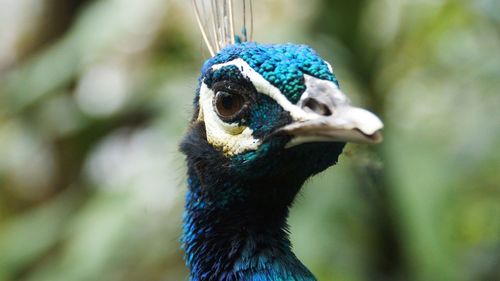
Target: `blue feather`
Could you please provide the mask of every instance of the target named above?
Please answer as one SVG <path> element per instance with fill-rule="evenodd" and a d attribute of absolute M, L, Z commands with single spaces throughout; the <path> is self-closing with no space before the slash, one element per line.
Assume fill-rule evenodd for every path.
<path fill-rule="evenodd" d="M 189 131 L 181 145 L 181 150 L 186 156 L 188 167 L 188 180 L 189 190 L 186 195 L 183 242 L 186 262 L 190 270 L 190 280 L 250 280 L 254 281 L 295 280 L 300 281 L 315 280 L 314 276 L 298 259 L 293 252 L 289 238 L 287 220 L 289 209 L 301 187 L 306 179 L 336 163 L 345 143 L 336 142 L 307 144 L 289 149 L 284 149 L 291 136 L 274 134 L 276 129 L 292 122 L 290 115 L 270 97 L 257 92 L 250 81 L 234 66 L 226 66 L 212 71 L 212 66 L 240 58 L 279 90 L 291 103 L 296 103 L 305 91 L 304 74 L 339 84 L 324 61 L 309 46 L 292 44 L 266 45 L 254 43 L 241 43 L 228 46 L 204 64 L 195 100 L 195 114 Z M 247 114 L 238 121 L 239 125 L 251 128 L 253 137 L 263 141 L 257 149 L 231 156 L 225 155 L 220 148 L 212 146 L 207 140 L 205 124 L 198 119 L 200 87 L 203 82 L 210 89 L 219 81 L 230 81 L 250 90 Z"/>

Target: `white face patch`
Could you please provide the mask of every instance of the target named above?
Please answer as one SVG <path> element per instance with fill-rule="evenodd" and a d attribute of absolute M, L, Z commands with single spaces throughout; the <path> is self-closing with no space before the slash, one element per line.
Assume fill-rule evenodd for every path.
<path fill-rule="evenodd" d="M 208 88 L 206 84 L 202 83 L 199 100 L 200 111 L 197 120 L 204 121 L 205 125 L 208 142 L 215 147 L 221 148 L 225 156 L 232 156 L 244 152 L 257 149 L 260 144 L 260 141 L 252 136 L 253 131 L 250 127 L 240 126 L 236 123 L 226 123 L 219 118 L 213 107 L 214 92 Z"/>

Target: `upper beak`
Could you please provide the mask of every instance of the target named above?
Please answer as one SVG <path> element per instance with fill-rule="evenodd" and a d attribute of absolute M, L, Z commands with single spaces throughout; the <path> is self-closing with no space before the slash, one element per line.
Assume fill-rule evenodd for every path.
<path fill-rule="evenodd" d="M 350 142 L 376 144 L 382 142 L 382 135 L 380 131 L 383 127 L 382 121 L 372 113 L 363 109 L 351 106 L 349 101 L 333 82 L 318 79 L 311 76 L 305 75 L 305 83 L 308 88 L 297 105 L 303 112 L 300 117 L 295 118 L 294 122 L 280 129 L 280 131 L 294 136 L 295 137 L 291 144 L 296 144 L 305 142 L 318 141 Z"/>

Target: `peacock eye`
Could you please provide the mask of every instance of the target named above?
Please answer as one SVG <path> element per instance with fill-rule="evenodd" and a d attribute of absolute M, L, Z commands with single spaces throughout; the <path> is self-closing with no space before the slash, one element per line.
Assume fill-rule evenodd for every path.
<path fill-rule="evenodd" d="M 239 94 L 235 93 L 231 93 L 223 91 L 218 91 L 216 95 L 214 100 L 215 106 L 217 113 L 223 120 L 232 119 L 238 115 L 242 110 L 245 104 L 245 98 Z"/>

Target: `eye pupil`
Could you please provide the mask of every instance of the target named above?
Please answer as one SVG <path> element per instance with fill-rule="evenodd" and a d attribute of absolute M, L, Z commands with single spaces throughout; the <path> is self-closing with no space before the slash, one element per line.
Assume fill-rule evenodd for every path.
<path fill-rule="evenodd" d="M 223 118 L 230 118 L 236 116 L 240 112 L 244 105 L 244 99 L 241 95 L 237 94 L 230 93 L 222 91 L 218 91 L 216 95 L 215 100 L 215 104 L 217 111 L 218 115 Z"/>
<path fill-rule="evenodd" d="M 233 106 L 233 97 L 230 95 L 226 93 L 221 95 L 221 103 L 225 110 L 231 110 L 231 109 Z"/>

